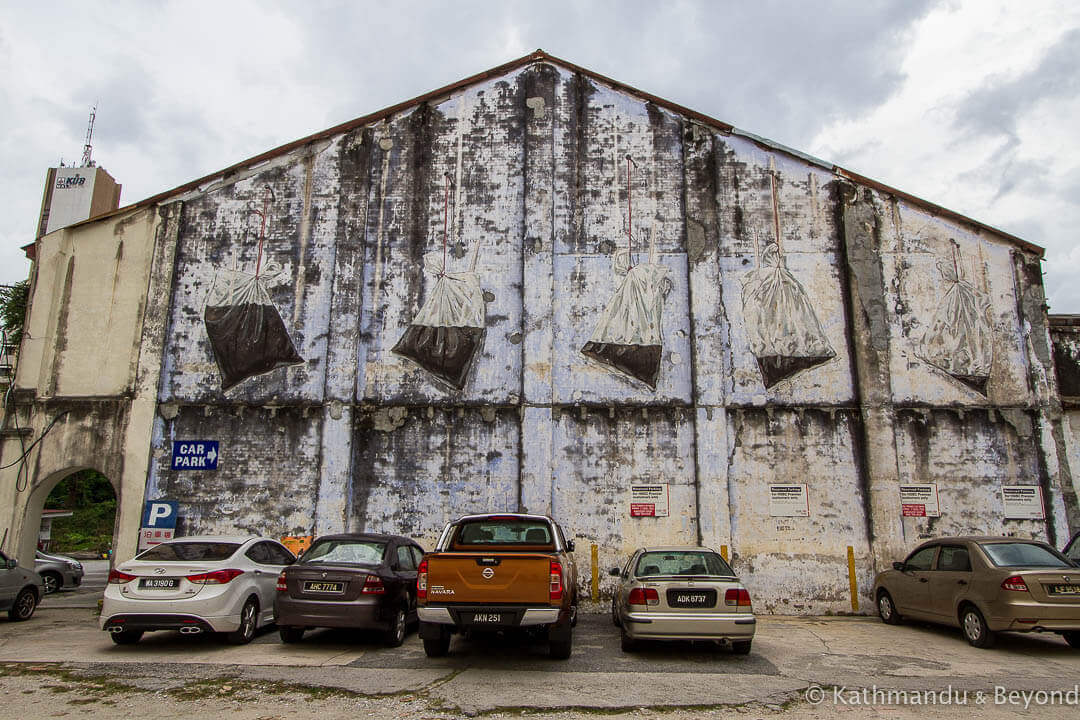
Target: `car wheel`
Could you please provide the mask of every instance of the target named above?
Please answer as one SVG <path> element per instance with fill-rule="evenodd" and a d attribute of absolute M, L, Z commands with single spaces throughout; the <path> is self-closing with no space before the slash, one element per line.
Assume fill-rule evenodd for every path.
<path fill-rule="evenodd" d="M 634 651 L 637 647 L 637 642 L 627 634 L 627 633 L 624 627 L 621 632 L 621 648 L 623 652 L 629 652 Z"/>
<path fill-rule="evenodd" d="M 128 630 L 109 634 L 113 642 L 118 645 L 132 645 L 137 643 L 143 635 L 143 631 Z"/>
<path fill-rule="evenodd" d="M 1074 648 L 1080 648 L 1080 631 L 1072 631 L 1070 632 L 1064 632 L 1063 636 L 1068 645 Z"/>
<path fill-rule="evenodd" d="M 426 656 L 433 658 L 447 656 L 451 641 L 451 633 L 444 631 L 435 638 L 424 638 L 423 643 Z"/>
<path fill-rule="evenodd" d="M 748 640 L 744 641 L 734 641 L 731 643 L 732 653 L 740 655 L 746 655 L 751 652 L 752 640 Z"/>
<path fill-rule="evenodd" d="M 961 613 L 961 625 L 964 636 L 971 645 L 978 648 L 989 648 L 994 644 L 995 634 L 987 627 L 984 617 L 976 607 L 968 604 Z"/>
<path fill-rule="evenodd" d="M 617 595 L 613 595 L 611 605 L 611 613 L 613 625 L 617 627 L 621 627 L 621 621 L 618 614 L 617 603 Z"/>
<path fill-rule="evenodd" d="M 254 637 L 257 625 L 258 611 L 258 602 L 254 597 L 250 597 L 243 605 L 240 616 L 240 625 L 236 630 L 227 634 L 226 639 L 230 644 L 241 645 L 249 643 Z"/>
<path fill-rule="evenodd" d="M 565 629 L 553 627 L 549 632 L 548 643 L 549 641 L 549 656 L 553 659 L 568 659 L 572 653 L 572 637 L 573 635 L 572 626 L 567 625 Z"/>
<path fill-rule="evenodd" d="M 878 612 L 880 617 L 885 624 L 896 625 L 901 623 L 901 618 L 890 595 L 887 591 L 882 590 L 879 594 L 877 602 Z"/>
<path fill-rule="evenodd" d="M 32 588 L 25 588 L 18 593 L 12 606 L 9 611 L 9 618 L 14 621 L 21 621 L 28 620 L 33 614 L 39 601 L 35 592 Z"/>
<path fill-rule="evenodd" d="M 62 585 L 62 577 L 57 573 L 49 571 L 51 572 L 46 572 L 41 575 L 43 581 L 44 591 L 46 595 L 56 592 Z"/>
<path fill-rule="evenodd" d="M 305 632 L 305 628 L 299 627 L 279 626 L 279 635 L 282 642 L 288 644 L 296 643 L 301 641 Z"/>
<path fill-rule="evenodd" d="M 407 624 L 407 615 L 405 609 L 399 607 L 391 624 L 385 633 L 384 638 L 384 644 L 388 647 L 397 647 L 401 646 L 406 636 Z"/>

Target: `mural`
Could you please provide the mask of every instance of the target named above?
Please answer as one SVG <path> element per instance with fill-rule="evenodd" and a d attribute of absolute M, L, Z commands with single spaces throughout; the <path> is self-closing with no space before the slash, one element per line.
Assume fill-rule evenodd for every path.
<path fill-rule="evenodd" d="M 222 391 L 228 390 L 245 379 L 280 367 L 304 362 L 297 352 L 279 313 L 269 296 L 268 287 L 286 282 L 289 275 L 281 265 L 268 261 L 264 265 L 263 256 L 265 236 L 274 199 L 272 190 L 268 187 L 264 190 L 261 209 L 249 203 L 249 220 L 252 215 L 259 217 L 258 250 L 253 274 L 235 268 L 218 271 L 207 295 L 204 311 L 204 324 L 221 377 Z"/>
<path fill-rule="evenodd" d="M 758 266 L 744 277 L 742 300 L 744 318 L 751 350 L 756 357 L 764 386 L 768 389 L 802 371 L 829 361 L 836 356 L 822 329 L 809 298 L 803 287 L 786 267 L 782 246 L 777 187 L 777 174 L 774 167 L 770 167 L 774 241 L 767 244 L 758 261 Z"/>
<path fill-rule="evenodd" d="M 449 199 L 453 179 L 446 173 L 444 195 L 444 227 L 442 250 L 427 253 L 424 257 L 424 269 L 435 281 L 427 299 L 402 336 L 392 349 L 394 353 L 413 361 L 433 376 L 459 390 L 464 387 L 474 358 L 482 346 L 486 330 L 486 301 L 475 267 L 480 243 L 474 244 L 468 270 L 447 273 Z"/>
<path fill-rule="evenodd" d="M 650 233 L 649 262 L 634 266 L 633 261 L 631 178 L 634 161 L 627 155 L 627 247 L 616 251 L 613 260 L 613 272 L 623 280 L 607 304 L 590 339 L 581 349 L 582 354 L 628 377 L 644 383 L 655 391 L 658 378 L 662 351 L 662 331 L 661 322 L 664 297 L 671 289 L 668 268 L 656 262 L 655 241 Z"/>
<path fill-rule="evenodd" d="M 976 392 L 985 395 L 993 358 L 993 344 L 989 301 L 985 294 L 961 277 L 961 256 L 958 242 L 951 240 L 952 260 L 938 259 L 937 267 L 948 287 L 930 324 L 924 333 L 916 351 L 918 357 Z"/>

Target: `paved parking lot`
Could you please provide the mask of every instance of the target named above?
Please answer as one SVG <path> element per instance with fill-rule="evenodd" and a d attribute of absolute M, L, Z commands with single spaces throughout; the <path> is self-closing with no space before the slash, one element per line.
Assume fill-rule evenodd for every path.
<path fill-rule="evenodd" d="M 153 692 L 171 691 L 198 682 L 267 683 L 345 692 L 355 699 L 392 695 L 399 702 L 426 702 L 446 715 L 526 709 L 652 709 L 760 707 L 775 712 L 809 712 L 805 691 L 811 687 L 856 689 L 877 688 L 921 692 L 995 692 L 995 687 L 1018 692 L 1066 690 L 1080 680 L 1080 654 L 1056 636 L 1003 636 L 994 650 L 971 649 L 955 630 L 919 625 L 885 626 L 873 617 L 819 618 L 761 617 L 753 653 L 740 657 L 710 643 L 655 644 L 628 655 L 620 650 L 617 632 L 606 615 L 583 615 L 576 634 L 573 657 L 566 661 L 549 660 L 542 645 L 522 647 L 518 640 L 495 638 L 471 640 L 455 638 L 449 657 L 428 660 L 415 633 L 398 650 L 381 647 L 375 635 L 326 630 L 310 632 L 300 644 L 282 645 L 273 629 L 264 630 L 249 646 L 227 646 L 214 637 L 193 637 L 164 632 L 149 634 L 137 646 L 117 647 L 96 626 L 95 610 L 88 608 L 50 608 L 47 603 L 29 623 L 0 622 L 0 660 L 13 678 L 30 666 L 42 673 L 112 677 Z M 1078 708 L 1044 707 L 1043 717 Z M 831 696 L 815 709 L 837 705 Z"/>

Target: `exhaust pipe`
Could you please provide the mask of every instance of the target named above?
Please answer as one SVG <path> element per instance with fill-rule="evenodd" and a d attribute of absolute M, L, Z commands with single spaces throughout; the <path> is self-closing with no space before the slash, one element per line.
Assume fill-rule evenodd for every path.
<path fill-rule="evenodd" d="M 179 633 L 186 634 L 198 634 L 203 632 L 202 628 L 198 626 L 184 626 L 179 629 Z"/>
<path fill-rule="evenodd" d="M 124 631 L 123 627 L 119 625 L 114 625 L 107 628 L 107 631 L 114 634 L 120 633 Z"/>

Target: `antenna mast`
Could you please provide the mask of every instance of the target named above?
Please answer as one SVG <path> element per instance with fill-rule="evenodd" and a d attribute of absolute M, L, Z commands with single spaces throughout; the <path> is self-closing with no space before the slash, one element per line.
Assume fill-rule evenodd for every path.
<path fill-rule="evenodd" d="M 91 158 L 92 152 L 92 146 L 91 142 L 96 114 L 96 105 L 91 109 L 83 152 L 81 167 L 93 167 L 94 163 Z"/>

